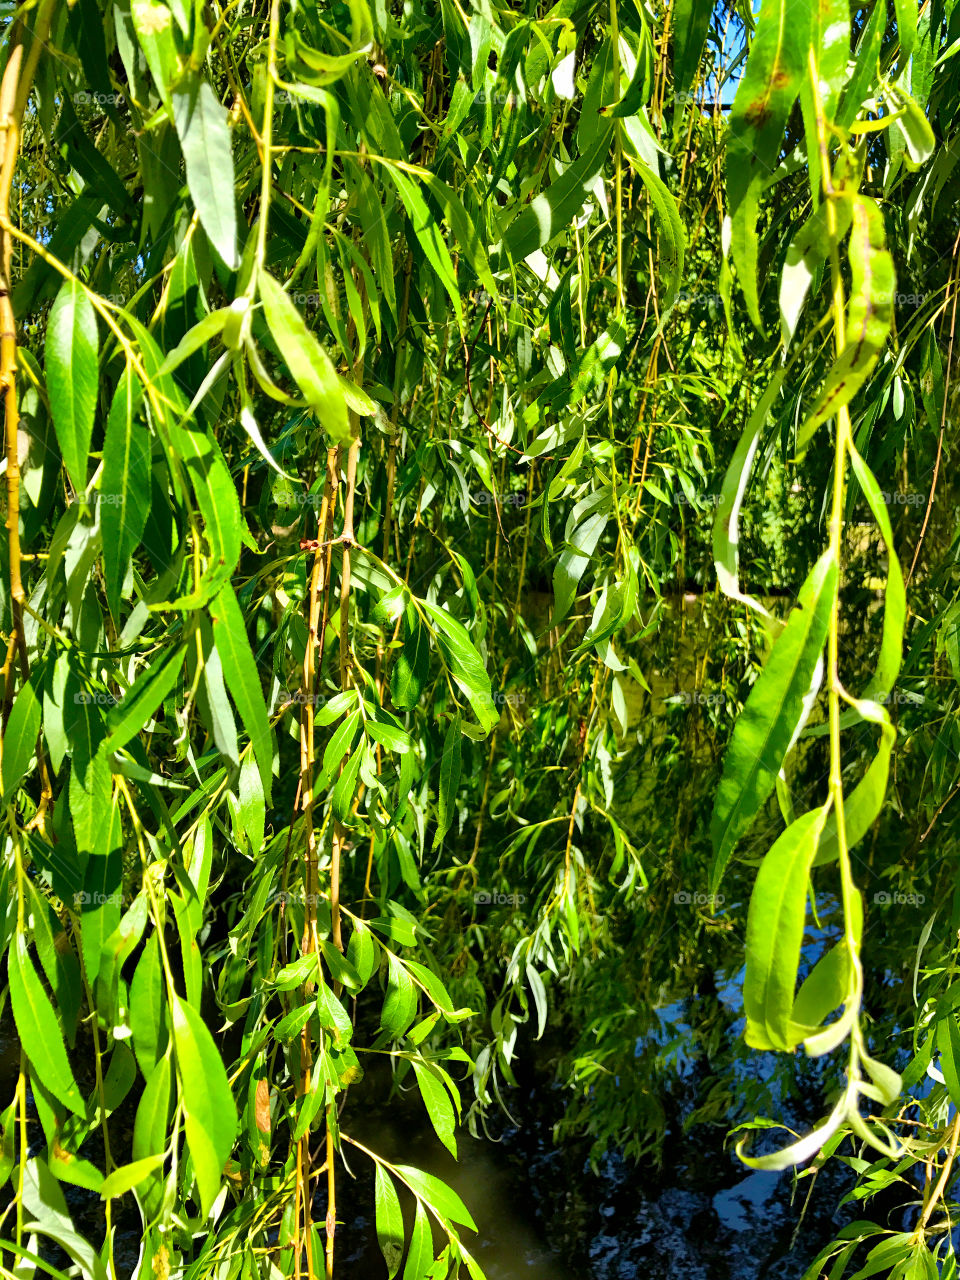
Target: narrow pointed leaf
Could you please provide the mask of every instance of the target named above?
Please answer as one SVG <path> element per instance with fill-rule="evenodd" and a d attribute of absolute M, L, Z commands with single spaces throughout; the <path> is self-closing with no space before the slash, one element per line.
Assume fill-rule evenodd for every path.
<path fill-rule="evenodd" d="M 66 469 L 76 490 L 83 493 L 87 484 L 87 466 L 97 402 L 98 372 L 98 336 L 96 314 L 80 283 L 70 278 L 62 286 L 50 312 L 45 347 L 47 385 L 55 430 Z"/>

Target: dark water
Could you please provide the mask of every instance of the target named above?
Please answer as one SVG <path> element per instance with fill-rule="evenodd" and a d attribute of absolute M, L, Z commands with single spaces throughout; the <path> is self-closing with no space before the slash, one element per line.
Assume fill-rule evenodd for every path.
<path fill-rule="evenodd" d="M 835 1210 L 851 1178 L 842 1166 L 828 1167 L 812 1186 L 808 1178 L 797 1194 L 791 1175 L 750 1172 L 725 1147 L 726 1125 L 700 1125 L 683 1132 L 682 1116 L 698 1093 L 696 1080 L 672 1117 L 663 1166 L 628 1163 L 612 1152 L 591 1170 L 585 1144 L 553 1142 L 553 1125 L 563 1114 L 564 1092 L 531 1072 L 506 1098 L 518 1126 L 492 1116 L 490 1139 L 459 1135 L 459 1160 L 455 1162 L 434 1136 L 415 1091 L 389 1100 L 389 1072 L 371 1072 L 342 1118 L 342 1129 L 390 1160 L 416 1165 L 442 1178 L 463 1198 L 478 1225 L 478 1235 L 464 1232 L 464 1240 L 492 1280 L 630 1280 L 634 1277 L 687 1277 L 691 1280 L 755 1280 L 768 1275 L 797 1280 L 844 1219 Z M 372 1208 L 372 1173 L 364 1156 L 350 1161 L 358 1177 L 339 1191 L 338 1255 L 346 1280 L 385 1276 L 376 1242 Z M 823 1099 L 811 1096 L 811 1123 Z M 321 1198 L 317 1204 L 318 1216 L 327 1208 Z M 803 1231 L 796 1232 L 803 1211 Z"/>
<path fill-rule="evenodd" d="M 829 1166 L 814 1185 L 796 1245 L 794 1237 L 810 1182 L 795 1196 L 792 1176 L 749 1172 L 725 1146 L 726 1124 L 697 1125 L 684 1132 L 683 1121 L 706 1082 L 681 1063 L 676 1098 L 667 1108 L 668 1128 L 663 1165 L 628 1163 L 612 1152 L 591 1170 L 585 1144 L 553 1142 L 553 1126 L 562 1116 L 566 1094 L 549 1079 L 550 1050 L 532 1043 L 520 1054 L 517 1087 L 506 1095 L 515 1124 L 502 1114 L 489 1116 L 490 1138 L 474 1138 L 463 1128 L 458 1135 L 459 1160 L 455 1161 L 434 1135 L 416 1089 L 392 1093 L 388 1059 L 376 1058 L 360 1088 L 351 1090 L 340 1128 L 392 1162 L 414 1165 L 440 1177 L 460 1195 L 478 1224 L 478 1234 L 464 1230 L 463 1239 L 491 1280 L 626 1280 L 685 1277 L 691 1280 L 757 1280 L 768 1275 L 797 1280 L 840 1223 L 835 1209 L 847 1185 L 843 1166 Z M 386 1272 L 376 1239 L 373 1205 L 373 1171 L 367 1156 L 344 1144 L 350 1171 L 338 1178 L 337 1274 L 343 1280 L 381 1280 Z M 102 1204 L 94 1194 L 63 1184 L 64 1195 L 78 1230 L 97 1244 L 103 1235 Z M 120 1206 L 116 1257 L 121 1275 L 132 1276 L 139 1253 L 138 1217 L 131 1197 Z M 0 1030 L 0 1063 L 15 1075 L 18 1055 L 9 1024 Z M 808 1115 L 794 1122 L 811 1124 L 822 1112 L 822 1096 L 812 1088 Z M 314 1220 L 322 1222 L 327 1206 L 318 1194 Z M 622 1082 L 624 1088 L 644 1088 L 639 1080 Z"/>

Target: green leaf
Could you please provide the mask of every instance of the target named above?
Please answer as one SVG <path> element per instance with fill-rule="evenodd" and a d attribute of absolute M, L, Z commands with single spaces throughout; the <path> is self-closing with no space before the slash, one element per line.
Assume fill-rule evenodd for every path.
<path fill-rule="evenodd" d="M 138 340 L 145 369 L 158 397 L 158 401 L 151 401 L 152 410 L 162 425 L 161 436 L 166 435 L 173 456 L 179 460 L 175 475 L 180 472 L 179 461 L 185 464 L 204 523 L 204 530 L 210 549 L 208 567 L 197 578 L 194 591 L 175 602 L 177 607 L 195 609 L 206 603 L 234 573 L 241 549 L 242 523 L 237 491 L 220 448 L 212 434 L 197 425 L 190 425 L 189 407 L 178 384 L 171 376 L 160 373 L 165 359 L 151 333 L 131 315 L 127 319 Z"/>
<path fill-rule="evenodd" d="M 918 6 L 914 0 L 894 0 L 898 39 L 899 39 L 898 73 L 902 73 L 912 57 L 917 41 L 918 17 Z"/>
<path fill-rule="evenodd" d="M 830 251 L 830 236 L 828 230 L 828 205 L 822 205 L 802 225 L 790 243 L 782 271 L 779 302 L 784 351 L 788 348 L 796 330 L 797 323 L 817 270 L 826 260 Z M 852 202 L 848 199 L 837 199 L 832 202 L 836 218 L 836 236 L 838 241 L 847 234 L 852 218 Z"/>
<path fill-rule="evenodd" d="M 850 444 L 849 451 L 851 466 L 880 529 L 888 556 L 888 575 L 884 603 L 884 622 L 876 671 L 861 696 L 865 699 L 881 699 L 887 697 L 893 689 L 900 671 L 907 605 L 904 580 L 895 549 L 892 529 L 887 506 L 876 480 L 855 448 Z"/>
<path fill-rule="evenodd" d="M 418 241 L 430 265 L 450 297 L 461 326 L 463 322 L 463 311 L 454 265 L 448 248 L 442 237 L 438 223 L 413 179 L 390 163 L 385 163 L 386 171 L 397 190 Z"/>
<path fill-rule="evenodd" d="M 0 1115 L 0 1187 L 4 1186 L 8 1180 L 16 1162 L 16 1147 L 19 1118 L 19 1107 L 16 1097 Z"/>
<path fill-rule="evenodd" d="M 68 1060 L 59 1022 L 30 958 L 25 937 L 18 933 L 8 952 L 8 976 L 11 1006 L 20 1041 L 33 1069 L 41 1083 L 66 1107 L 82 1118 L 86 1116 L 86 1103 L 79 1089 Z"/>
<path fill-rule="evenodd" d="M 480 657 L 463 625 L 444 609 L 424 601 L 423 607 L 438 629 L 437 639 L 449 666 L 454 680 L 467 697 L 484 733 L 488 733 L 499 723 L 500 715 L 493 701 L 490 681 Z"/>
<path fill-rule="evenodd" d="M 369 928 L 363 921 L 356 919 L 353 924 L 353 931 L 348 945 L 347 958 L 359 977 L 361 987 L 367 984 L 375 971 L 378 961 L 378 945 Z"/>
<path fill-rule="evenodd" d="M 960 1107 L 960 1031 L 955 1014 L 951 1012 L 937 1023 L 935 1036 L 936 1046 L 939 1051 L 942 1074 L 951 1100 L 956 1107 Z"/>
<path fill-rule="evenodd" d="M 881 737 L 877 753 L 871 761 L 859 783 L 844 799 L 845 845 L 852 850 L 868 833 L 881 811 L 888 781 L 891 756 L 896 734 L 884 707 L 857 699 L 855 707 L 864 718 L 880 725 Z M 838 858 L 837 826 L 836 815 L 831 813 L 825 826 L 815 861 L 816 866 L 828 864 Z"/>
<path fill-rule="evenodd" d="M 829 550 L 817 562 L 803 586 L 796 605 L 751 693 L 736 724 L 724 760 L 723 772 L 710 825 L 715 856 L 710 875 L 711 892 L 715 892 L 734 848 L 768 798 L 802 718 L 804 701 L 810 690 L 824 644 L 837 576 L 837 564 Z"/>
<path fill-rule="evenodd" d="M 418 1199 L 410 1245 L 403 1273 L 403 1280 L 425 1280 L 434 1261 L 433 1242 L 429 1219 L 422 1204 Z"/>
<path fill-rule="evenodd" d="M 139 675 L 119 703 L 110 708 L 107 717 L 108 736 L 102 749 L 107 753 L 118 751 L 147 726 L 164 700 L 176 686 L 186 655 L 186 647 L 177 650 L 161 652 L 151 665 Z"/>
<path fill-rule="evenodd" d="M 936 143 L 934 132 L 922 109 L 912 96 L 898 86 L 890 95 L 890 106 L 904 112 L 894 124 L 902 131 L 906 148 L 905 162 L 908 169 L 915 171 L 923 166 L 933 154 Z"/>
<path fill-rule="evenodd" d="M 172 114 L 185 160 L 187 184 L 201 223 L 214 248 L 228 267 L 234 269 L 238 266 L 236 212 L 234 200 L 234 165 L 227 111 L 217 99 L 209 82 L 194 75 L 178 81 L 170 93 Z"/>
<path fill-rule="evenodd" d="M 777 370 L 753 410 L 725 473 L 721 489 L 712 535 L 713 551 L 718 583 L 725 595 L 742 601 L 765 617 L 772 618 L 767 609 L 756 600 L 742 592 L 739 583 L 739 513 L 748 484 L 753 463 L 767 417 L 783 382 L 786 370 Z"/>
<path fill-rule="evenodd" d="M 578 585 L 591 560 L 609 519 L 609 513 L 604 510 L 592 512 L 578 525 L 567 539 L 553 574 L 554 610 L 550 626 L 555 626 L 567 615 L 575 600 Z"/>
<path fill-rule="evenodd" d="M 129 1018 L 134 1050 L 144 1078 L 148 1079 L 165 1049 L 167 1038 L 164 1013 L 165 991 L 158 937 L 154 932 L 146 943 L 130 984 Z"/>
<path fill-rule="evenodd" d="M 677 0 L 673 12 L 674 48 L 673 69 L 675 93 L 679 96 L 686 93 L 692 82 L 702 54 L 714 7 L 713 0 Z"/>
<path fill-rule="evenodd" d="M 136 1112 L 132 1145 L 132 1154 L 135 1161 L 147 1160 L 165 1152 L 168 1141 L 168 1125 L 170 1109 L 171 1067 L 169 1057 L 160 1058 L 148 1077 Z M 146 1174 L 138 1189 L 151 1218 L 159 1211 L 163 1185 L 163 1178 L 156 1169 Z"/>
<path fill-rule="evenodd" d="M 456 798 L 459 787 L 461 768 L 461 748 L 462 736 L 460 716 L 456 713 L 451 720 L 446 732 L 441 760 L 439 786 L 437 818 L 437 826 L 434 838 L 434 849 L 441 845 L 453 821 L 456 811 Z"/>
<path fill-rule="evenodd" d="M 412 743 L 409 734 L 395 725 L 383 720 L 369 719 L 365 721 L 364 729 L 368 737 L 390 751 L 399 754 L 406 754 L 412 750 Z"/>
<path fill-rule="evenodd" d="M 880 55 L 886 29 L 887 5 L 876 4 L 862 30 L 853 61 L 854 67 L 848 86 L 844 92 L 837 121 L 841 128 L 847 129 L 857 116 L 862 104 L 871 91 L 877 73 L 877 60 Z"/>
<path fill-rule="evenodd" d="M 169 110 L 172 102 L 171 89 L 180 74 L 180 63 L 173 31 L 173 20 L 169 7 L 158 0 L 132 0 L 130 11 L 133 27 L 160 96 Z"/>
<path fill-rule="evenodd" d="M 320 87 L 328 86 L 343 78 L 356 63 L 358 54 L 354 52 L 333 55 L 327 54 L 308 45 L 303 41 L 295 30 L 288 30 L 284 36 L 287 58 L 295 75 L 309 84 Z"/>
<path fill-rule="evenodd" d="M 242 613 L 232 588 L 228 583 L 209 605 L 214 631 L 214 640 L 222 661 L 226 682 L 251 741 L 259 767 L 265 800 L 269 803 L 272 791 L 273 744 L 268 715 L 256 663 L 251 650 Z"/>
<path fill-rule="evenodd" d="M 821 1028 L 827 1017 L 841 1005 L 848 995 L 850 972 L 849 953 L 845 940 L 829 949 L 818 961 L 802 984 L 796 996 L 790 1021 L 804 1033 L 798 1038 L 803 1039 Z"/>
<path fill-rule="evenodd" d="M 417 1168 L 397 1164 L 395 1171 L 412 1190 L 438 1212 L 442 1217 L 476 1231 L 476 1225 L 459 1196 L 448 1186 L 437 1177 Z"/>
<path fill-rule="evenodd" d="M 228 798 L 234 817 L 235 830 L 238 846 L 254 858 L 258 857 L 264 845 L 266 818 L 265 802 L 259 771 L 252 757 L 248 754 L 244 758 L 239 771 L 238 796 L 235 802 L 231 793 Z"/>
<path fill-rule="evenodd" d="M 165 1158 L 163 1152 L 133 1162 L 115 1169 L 104 1181 L 100 1189 L 100 1199 L 107 1200 L 121 1196 L 136 1187 L 151 1174 L 162 1166 Z"/>
<path fill-rule="evenodd" d="M 79 281 L 72 277 L 64 282 L 50 311 L 45 344 L 45 359 L 48 391 L 55 430 L 65 466 L 75 489 L 80 493 L 86 490 L 88 457 L 92 436 L 98 389 L 98 337 L 96 313 Z"/>
<path fill-rule="evenodd" d="M 657 257 L 657 265 L 666 285 L 666 293 L 661 305 L 662 312 L 668 311 L 675 303 L 683 276 L 686 245 L 686 234 L 676 201 L 672 193 L 656 172 L 638 153 L 632 157 L 633 166 L 646 188 L 658 220 L 660 229 L 659 250 Z"/>
<path fill-rule="evenodd" d="M 803 937 L 809 874 L 828 810 L 824 807 L 805 813 L 783 832 L 764 858 L 756 879 L 748 910 L 744 991 L 747 1043 L 756 1049 L 792 1050 L 802 1037 L 793 1037 L 790 1026 Z"/>
<path fill-rule="evenodd" d="M 757 229 L 759 194 L 776 168 L 787 122 L 807 73 L 811 34 L 811 7 L 786 0 L 764 0 L 757 21 L 757 27 L 729 118 L 727 153 L 727 188 L 731 230 L 731 252 L 752 321 L 762 331 L 757 280 Z"/>
<path fill-rule="evenodd" d="M 521 209 L 503 232 L 498 255 L 518 265 L 524 259 L 547 244 L 569 226 L 581 211 L 604 167 L 614 133 L 614 122 L 604 120 L 582 156 L 570 164 L 549 187 Z"/>
<path fill-rule="evenodd" d="M 27 775 L 30 762 L 35 753 L 41 724 L 41 703 L 32 682 L 27 682 L 21 688 L 14 701 L 2 739 L 2 800 L 4 804 L 12 797 Z"/>
<path fill-rule="evenodd" d="M 240 758 L 236 724 L 227 693 L 220 654 L 213 641 L 212 627 L 208 619 L 204 618 L 199 622 L 203 643 L 203 668 L 201 680 L 197 688 L 197 706 L 220 754 L 235 767 L 240 767 Z"/>
<path fill-rule="evenodd" d="M 429 673 L 429 633 L 417 618 L 412 622 L 408 619 L 408 629 L 406 638 L 391 673 L 391 698 L 394 706 L 399 710 L 413 709 L 418 703 Z"/>
<path fill-rule="evenodd" d="M 392 954 L 388 952 L 389 975 L 387 991 L 381 1015 L 380 1026 L 394 1040 L 401 1038 L 415 1017 L 418 1003 L 417 988 L 405 968 Z"/>
<path fill-rule="evenodd" d="M 95 816 L 96 823 L 103 829 L 103 835 L 97 834 L 94 856 L 89 859 L 85 868 L 80 907 L 80 928 L 84 965 L 88 982 L 92 983 L 99 973 L 102 965 L 104 947 L 120 923 L 122 902 L 122 862 L 121 851 L 122 835 L 119 808 L 112 805 L 105 814 L 102 806 Z"/>
<path fill-rule="evenodd" d="M 433 174 L 425 172 L 422 176 L 423 181 L 444 211 L 444 217 L 456 240 L 460 251 L 487 293 L 495 300 L 499 297 L 496 283 L 483 242 L 474 223 L 456 191 Z"/>
<path fill-rule="evenodd" d="M 284 1044 L 289 1044 L 300 1034 L 316 1010 L 316 1001 L 310 1002 L 291 1011 L 274 1027 L 273 1034 L 277 1041 Z"/>
<path fill-rule="evenodd" d="M 375 1165 L 375 1202 L 377 1238 L 387 1266 L 388 1280 L 392 1280 L 399 1270 L 404 1248 L 404 1231 L 402 1214 L 398 1195 L 391 1177 L 377 1161 Z"/>
<path fill-rule="evenodd" d="M 364 759 L 364 755 L 368 748 L 364 740 L 348 759 L 338 778 L 333 791 L 332 800 L 334 815 L 338 821 L 345 825 L 351 825 L 353 821 L 352 805 L 356 790 L 357 777 Z"/>
<path fill-rule="evenodd" d="M 348 416 L 346 400 L 336 371 L 329 357 L 309 330 L 301 314 L 278 282 L 265 272 L 258 276 L 259 291 L 269 329 L 291 372 L 298 387 L 334 443 L 347 444 L 354 438 Z"/>
<path fill-rule="evenodd" d="M 412 1064 L 423 1101 L 433 1126 L 442 1143 L 456 1159 L 457 1153 L 455 1134 L 455 1112 L 450 1096 L 438 1071 L 429 1064 L 414 1059 Z"/>
<path fill-rule="evenodd" d="M 235 301 L 233 306 L 220 308 L 204 315 L 187 332 L 172 351 L 164 357 L 160 370 L 162 376 L 171 373 L 193 354 L 208 344 L 210 340 L 223 332 L 229 320 L 236 320 L 239 312 L 241 319 L 245 309 L 249 309 L 249 299 L 242 298 Z"/>
<path fill-rule="evenodd" d="M 147 429 L 134 421 L 143 399 L 140 383 L 128 367 L 123 373 L 112 403 L 105 434 L 103 454 L 103 472 L 99 493 L 104 575 L 108 602 L 114 615 L 118 614 L 122 587 L 131 557 L 139 544 L 146 526 L 151 504 L 151 442 Z"/>
<path fill-rule="evenodd" d="M 801 458 L 816 429 L 848 403 L 864 383 L 875 364 L 890 332 L 895 284 L 895 275 L 892 257 L 886 249 L 883 219 L 875 201 L 856 195 L 852 201 L 852 221 L 849 248 L 851 271 L 851 295 L 847 315 L 844 347 L 827 376 L 819 397 L 806 423 L 798 434 L 797 455 Z"/>
<path fill-rule="evenodd" d="M 237 1112 L 224 1065 L 211 1034 L 195 1009 L 174 994 L 171 1007 L 179 1084 L 184 1111 L 187 1140 L 193 1162 L 203 1215 L 207 1215 L 220 1190 L 223 1168 L 230 1154 L 238 1125 Z"/>
<path fill-rule="evenodd" d="M 343 759 L 352 748 L 360 726 L 360 712 L 358 708 L 344 719 L 331 736 L 325 748 L 317 781 L 317 789 L 320 793 L 327 788 L 337 771 Z"/>

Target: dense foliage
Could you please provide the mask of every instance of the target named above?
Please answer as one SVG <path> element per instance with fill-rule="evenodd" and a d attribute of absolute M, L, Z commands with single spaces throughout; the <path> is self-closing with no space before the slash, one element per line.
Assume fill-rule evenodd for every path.
<path fill-rule="evenodd" d="M 960 243 L 960 9 L 955 0 L 713 6 L 694 0 L 497 5 L 127 0 L 36 0 L 6 12 L 0 104 L 0 381 L 5 396 L 7 535 L 2 541 L 3 710 L 0 953 L 20 1061 L 0 1100 L 3 1274 L 117 1277 L 116 1216 L 135 1205 L 143 1224 L 137 1276 L 334 1276 L 338 1194 L 358 1168 L 374 1169 L 376 1227 L 389 1277 L 483 1276 L 470 1251 L 471 1207 L 436 1177 L 361 1143 L 349 1120 L 372 1063 L 386 1058 L 397 1087 L 417 1090 L 441 1144 L 506 1104 L 518 1057 L 555 1043 L 548 1067 L 568 1096 L 560 1133 L 655 1162 L 669 1139 L 663 1102 L 683 1054 L 704 1067 L 693 1123 L 733 1123 L 744 1162 L 812 1178 L 827 1159 L 849 1164 L 862 1208 L 809 1275 L 953 1276 L 952 1216 L 960 1115 L 958 827 L 960 628 L 953 372 Z M 817 1061 L 825 1120 L 804 1136 L 775 1129 L 806 1072 L 799 1049 Z M 64 1186 L 101 1198 L 103 1228 L 92 1236 L 72 1220 Z M 872 1197 L 895 1190 L 909 1213 L 905 1231 L 869 1218 Z"/>

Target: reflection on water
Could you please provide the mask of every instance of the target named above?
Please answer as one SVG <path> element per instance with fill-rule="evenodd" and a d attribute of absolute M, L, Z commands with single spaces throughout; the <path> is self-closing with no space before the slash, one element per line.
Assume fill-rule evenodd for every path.
<path fill-rule="evenodd" d="M 775 1275 L 782 1280 L 799 1280 L 814 1255 L 838 1227 L 835 1209 L 850 1175 L 841 1166 L 826 1169 L 818 1178 L 807 1206 L 799 1245 L 793 1240 L 809 1185 L 795 1196 L 790 1175 L 748 1172 L 724 1145 L 726 1125 L 699 1125 L 684 1134 L 679 1112 L 672 1121 L 665 1165 L 660 1169 L 629 1164 L 612 1152 L 592 1172 L 578 1143 L 554 1144 L 551 1131 L 563 1105 L 563 1090 L 530 1080 L 511 1094 L 510 1105 L 522 1118 L 522 1127 L 502 1127 L 497 1141 L 472 1138 L 462 1129 L 458 1137 L 460 1159 L 456 1163 L 436 1139 L 415 1089 L 389 1102 L 389 1079 L 385 1067 L 371 1072 L 363 1084 L 374 1096 L 359 1094 L 343 1115 L 343 1130 L 391 1161 L 419 1166 L 443 1179 L 462 1197 L 478 1225 L 478 1236 L 466 1231 L 463 1238 L 492 1280 L 676 1280 L 756 1280 Z M 372 1172 L 359 1154 L 350 1161 L 357 1180 L 340 1191 L 338 1249 L 343 1280 L 380 1280 L 386 1273 L 376 1242 L 372 1205 Z M 318 1219 L 326 1205 L 317 1201 Z"/>
<path fill-rule="evenodd" d="M 435 1175 L 452 1187 L 467 1205 L 479 1229 L 476 1237 L 465 1230 L 463 1240 L 482 1266 L 489 1280 L 513 1280 L 521 1276 L 534 1280 L 576 1280 L 575 1273 L 568 1269 L 557 1252 L 551 1248 L 536 1220 L 533 1196 L 507 1162 L 502 1145 L 481 1139 L 475 1139 L 462 1129 L 458 1137 L 459 1160 L 455 1161 L 439 1143 L 428 1122 L 419 1123 L 414 1112 L 400 1121 L 358 1109 L 358 1114 L 345 1121 L 345 1127 L 364 1144 L 395 1163 L 411 1164 Z M 375 1253 L 369 1270 L 347 1271 L 347 1276 L 378 1276 L 384 1270 Z"/>
<path fill-rule="evenodd" d="M 701 1124 L 684 1132 L 683 1121 L 704 1082 L 688 1064 L 677 1063 L 678 1094 L 669 1107 L 664 1166 L 630 1165 L 611 1152 L 591 1171 L 583 1144 L 553 1142 L 553 1127 L 562 1114 L 565 1092 L 542 1075 L 552 1056 L 543 1053 L 539 1074 L 534 1046 L 521 1056 L 520 1087 L 512 1091 L 508 1103 L 521 1122 L 518 1128 L 493 1115 L 494 1138 L 472 1138 L 464 1128 L 458 1133 L 459 1161 L 453 1159 L 436 1138 L 415 1087 L 391 1098 L 388 1060 L 374 1059 L 361 1090 L 350 1091 L 341 1129 L 391 1162 L 417 1166 L 441 1178 L 461 1196 L 477 1223 L 478 1233 L 463 1231 L 464 1242 L 493 1280 L 647 1280 L 757 1280 L 774 1274 L 781 1280 L 799 1280 L 814 1254 L 837 1228 L 835 1210 L 848 1175 L 842 1167 L 829 1166 L 819 1177 L 805 1212 L 800 1251 L 793 1242 L 806 1190 L 794 1199 L 790 1175 L 747 1173 L 724 1143 L 727 1124 Z M 366 1156 L 344 1143 L 351 1174 L 338 1178 L 337 1280 L 385 1280 L 386 1270 L 376 1238 L 372 1165 Z M 62 1189 L 77 1228 L 95 1243 L 102 1236 L 103 1210 L 97 1195 L 66 1184 Z M 125 1200 L 118 1216 L 117 1262 L 123 1280 L 132 1275 L 139 1251 L 139 1220 L 132 1200 Z M 0 1060 L 15 1076 L 18 1048 L 9 1024 L 0 1028 Z M 321 1191 L 314 1205 L 314 1220 L 322 1223 L 327 1208 Z M 821 1089 L 810 1092 L 811 1121 L 822 1104 Z M 404 1205 L 408 1236 L 412 1218 L 412 1196 Z M 683 1024 L 679 1006 L 662 1010 Z M 638 1080 L 623 1082 L 625 1087 L 644 1087 Z"/>

